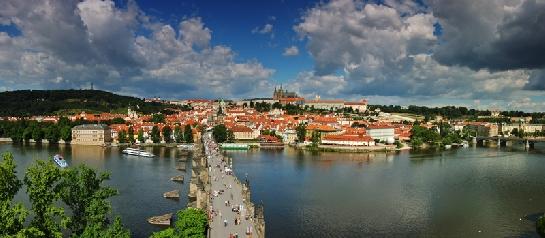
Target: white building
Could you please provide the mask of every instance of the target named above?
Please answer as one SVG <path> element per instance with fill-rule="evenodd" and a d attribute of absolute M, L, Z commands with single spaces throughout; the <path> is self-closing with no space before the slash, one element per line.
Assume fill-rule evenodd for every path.
<path fill-rule="evenodd" d="M 260 131 L 258 130 L 254 130 L 246 126 L 242 125 L 236 125 L 229 129 L 233 132 L 234 138 L 236 140 L 250 140 L 257 139 L 260 135 Z"/>
<path fill-rule="evenodd" d="M 282 132 L 282 138 L 284 143 L 292 143 L 296 141 L 297 139 L 297 134 L 295 130 L 285 130 L 283 134 Z"/>
<path fill-rule="evenodd" d="M 395 132 L 394 128 L 390 126 L 376 125 L 372 125 L 367 128 L 366 129 L 369 136 L 374 139 L 378 139 L 380 141 L 384 141 L 388 143 L 393 143 L 395 140 Z"/>
<path fill-rule="evenodd" d="M 104 145 L 112 141 L 111 133 L 111 129 L 107 126 L 102 124 L 87 124 L 83 125 L 79 125 L 72 128 L 72 139 L 71 144 L 86 145 Z"/>
<path fill-rule="evenodd" d="M 347 102 L 343 100 L 336 99 L 326 100 L 322 100 L 321 101 L 320 96 L 316 96 L 314 100 L 306 100 L 304 101 L 304 105 L 309 107 L 310 108 L 319 109 L 332 110 L 336 110 L 346 108 L 352 108 L 352 110 L 356 111 L 363 112 L 367 111 L 367 100 L 363 99 L 359 101 L 355 102 Z"/>
<path fill-rule="evenodd" d="M 335 110 L 344 108 L 344 101 L 342 100 L 321 100 L 319 95 L 313 100 L 306 100 L 304 101 L 304 105 L 309 107 L 310 108 L 318 109 L 331 110 Z"/>
<path fill-rule="evenodd" d="M 321 140 L 321 144 L 329 145 L 350 146 L 373 146 L 375 145 L 375 141 L 370 136 L 360 135 L 327 135 Z"/>
<path fill-rule="evenodd" d="M 368 104 L 367 100 L 363 99 L 357 102 L 344 102 L 344 107 L 347 108 L 349 107 L 353 109 L 352 110 L 356 111 L 356 110 L 362 113 L 366 111 L 367 111 L 367 104 Z"/>

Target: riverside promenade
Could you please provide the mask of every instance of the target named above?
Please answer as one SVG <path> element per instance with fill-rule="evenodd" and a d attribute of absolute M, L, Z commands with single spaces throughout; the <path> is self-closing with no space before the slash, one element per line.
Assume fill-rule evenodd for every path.
<path fill-rule="evenodd" d="M 221 154 L 219 147 L 212 139 L 211 133 L 206 133 L 203 137 L 205 155 L 207 159 L 210 187 L 208 210 L 210 221 L 209 237 L 214 238 L 245 237 L 264 237 L 264 230 L 265 228 L 263 214 L 256 215 L 255 207 L 250 200 L 250 192 L 247 186 L 239 181 L 233 173 L 232 166 L 229 159 Z"/>

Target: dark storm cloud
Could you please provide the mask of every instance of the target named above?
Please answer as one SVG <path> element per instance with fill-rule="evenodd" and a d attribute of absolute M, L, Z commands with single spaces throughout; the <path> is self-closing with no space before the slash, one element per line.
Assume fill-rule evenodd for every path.
<path fill-rule="evenodd" d="M 526 84 L 524 89 L 531 90 L 545 90 L 545 70 L 540 70 L 533 72 L 530 77 L 528 84 Z"/>
<path fill-rule="evenodd" d="M 441 39 L 445 41 L 437 46 L 434 57 L 437 61 L 445 65 L 455 65 L 466 66 L 476 70 L 485 68 L 492 70 L 533 69 L 545 67 L 545 1 L 527 0 L 521 2 L 517 1 L 479 1 L 469 0 L 447 1 L 431 1 L 430 3 L 432 7 L 434 16 L 438 18 L 444 30 Z"/>

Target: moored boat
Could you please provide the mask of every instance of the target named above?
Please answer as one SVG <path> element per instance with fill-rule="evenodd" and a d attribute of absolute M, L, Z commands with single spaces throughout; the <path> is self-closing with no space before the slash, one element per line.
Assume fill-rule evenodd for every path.
<path fill-rule="evenodd" d="M 194 145 L 192 144 L 181 144 L 177 146 L 179 149 L 184 150 L 192 150 L 194 149 Z"/>
<path fill-rule="evenodd" d="M 61 155 L 57 154 L 53 157 L 53 160 L 59 167 L 64 168 L 68 167 L 68 164 Z"/>
<path fill-rule="evenodd" d="M 132 148 L 131 149 L 130 147 L 123 150 L 122 153 L 130 155 L 132 155 L 146 157 L 154 157 L 155 155 L 149 152 L 143 150 Z"/>

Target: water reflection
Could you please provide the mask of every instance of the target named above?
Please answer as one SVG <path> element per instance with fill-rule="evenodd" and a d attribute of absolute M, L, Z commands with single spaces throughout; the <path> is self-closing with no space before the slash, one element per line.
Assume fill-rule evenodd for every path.
<path fill-rule="evenodd" d="M 247 173 L 252 183 L 253 201 L 264 201 L 268 237 L 356 237 L 373 236 L 435 237 L 439 236 L 466 237 L 497 237 L 535 235 L 533 222 L 519 219 L 525 215 L 543 210 L 539 201 L 545 200 L 545 179 L 541 175 L 545 168 L 543 154 L 510 149 L 463 148 L 446 151 L 432 151 L 360 154 L 346 153 L 312 153 L 286 148 L 282 153 L 266 151 L 228 152 L 234 159 L 235 170 L 239 176 Z"/>
<path fill-rule="evenodd" d="M 60 150 L 59 152 L 65 156 L 65 158 L 69 155 L 68 161 L 70 162 L 70 159 L 73 163 L 80 164 L 86 164 L 92 167 L 97 168 L 104 168 L 105 158 L 106 158 L 105 153 L 106 148 L 99 146 L 93 146 L 73 145 L 75 146 L 70 146 L 71 154 L 66 153 L 66 150 Z"/>

